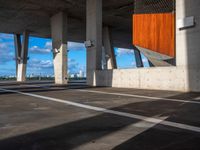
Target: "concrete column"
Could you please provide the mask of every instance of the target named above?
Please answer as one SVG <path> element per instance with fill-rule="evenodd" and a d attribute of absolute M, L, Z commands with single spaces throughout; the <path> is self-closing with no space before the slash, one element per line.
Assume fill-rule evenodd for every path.
<path fill-rule="evenodd" d="M 106 52 L 104 46 L 102 48 L 102 68 L 103 70 L 107 70 L 108 68 L 107 63 L 108 65 L 107 60 L 108 57 L 106 57 Z"/>
<path fill-rule="evenodd" d="M 106 64 L 106 68 L 109 69 L 117 69 L 116 56 L 115 58 L 114 48 L 112 44 L 112 41 L 109 27 L 108 26 L 104 26 L 106 27 L 103 27 L 103 45 L 105 50 Z"/>
<path fill-rule="evenodd" d="M 176 20 L 183 20 L 181 21 L 187 20 L 187 17 L 194 17 L 195 19 L 195 24 L 196 25 L 180 30 L 177 25 L 176 32 L 176 61 L 177 67 L 182 68 L 186 71 L 182 74 L 186 76 L 185 86 L 187 91 L 200 91 L 200 22 L 200 1 L 196 0 L 176 0 Z"/>
<path fill-rule="evenodd" d="M 136 63 L 137 68 L 145 67 L 144 66 L 142 60 L 141 54 L 139 50 L 135 49 L 134 51 Z"/>
<path fill-rule="evenodd" d="M 27 65 L 28 49 L 29 37 L 29 33 L 28 31 L 24 31 L 23 35 L 23 39 L 22 44 L 21 52 L 20 51 L 20 44 L 19 45 L 20 40 L 20 36 L 18 35 L 19 36 L 15 37 L 16 39 L 16 43 L 18 43 L 18 47 L 17 49 L 19 50 L 17 53 L 18 53 L 18 55 L 19 57 L 20 55 L 20 59 L 18 56 L 18 60 L 17 73 L 17 81 L 20 82 L 24 82 L 26 79 L 26 71 Z M 20 52 L 21 53 L 19 54 L 18 52 L 19 52 Z"/>
<path fill-rule="evenodd" d="M 14 37 L 15 52 L 15 56 L 16 66 L 16 76 L 17 78 L 18 70 L 18 64 L 20 63 L 21 51 L 21 47 L 22 49 L 21 44 L 21 39 L 20 34 L 15 34 Z"/>
<path fill-rule="evenodd" d="M 87 48 L 87 84 L 93 86 L 97 85 L 96 84 L 95 70 L 101 70 L 102 68 L 102 26 L 102 0 L 86 0 L 86 40 L 92 42 L 92 46 Z"/>
<path fill-rule="evenodd" d="M 58 84 L 66 84 L 67 82 L 67 16 L 65 13 L 61 12 L 52 17 L 51 20 L 51 32 L 53 51 L 53 57 L 54 69 L 55 83 Z"/>

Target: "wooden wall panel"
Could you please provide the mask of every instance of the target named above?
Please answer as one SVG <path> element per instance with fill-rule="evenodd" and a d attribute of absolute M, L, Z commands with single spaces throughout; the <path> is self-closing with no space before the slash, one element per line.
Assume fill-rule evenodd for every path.
<path fill-rule="evenodd" d="M 173 57 L 175 56 L 175 23 L 174 19 L 175 15 L 172 13 L 165 13 L 161 14 L 134 14 L 133 17 L 133 43 L 134 45 L 149 49 L 156 52 L 167 55 Z"/>

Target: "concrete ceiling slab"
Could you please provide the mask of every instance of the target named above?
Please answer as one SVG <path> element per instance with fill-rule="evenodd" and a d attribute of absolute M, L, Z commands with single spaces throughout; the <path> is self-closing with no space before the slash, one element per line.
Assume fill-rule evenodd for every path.
<path fill-rule="evenodd" d="M 31 35 L 33 36 L 49 38 L 51 37 L 50 28 L 50 20 L 51 16 L 61 11 L 67 12 L 69 16 L 68 27 L 68 37 L 69 41 L 80 42 L 84 42 L 86 35 L 86 1 L 84 0 L 38 0 L 40 1 L 32 0 L 0 0 L 0 32 L 5 33 L 22 33 L 25 29 L 30 31 Z M 112 35 L 114 46 L 128 48 L 132 48 L 132 24 L 133 4 L 133 0 L 125 0 L 121 1 L 117 0 L 103 0 L 103 24 L 111 27 L 112 31 Z"/>

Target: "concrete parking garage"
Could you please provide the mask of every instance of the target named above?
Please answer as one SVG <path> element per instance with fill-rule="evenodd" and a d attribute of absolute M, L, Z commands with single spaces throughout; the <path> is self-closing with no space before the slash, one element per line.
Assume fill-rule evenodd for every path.
<path fill-rule="evenodd" d="M 200 150 L 200 131 L 200 58 L 199 44 L 200 34 L 200 1 L 194 0 L 122 0 L 45 0 L 41 1 L 29 0 L 16 1 L 12 0 L 0 0 L 0 32 L 14 34 L 15 46 L 16 78 L 18 82 L 0 82 L 0 150 L 67 150 L 71 149 L 84 150 Z M 55 82 L 31 82 L 26 80 L 26 71 L 29 51 L 28 46 L 30 36 L 52 38 L 52 51 Z M 72 84 L 68 82 L 67 73 L 67 50 L 69 41 L 85 43 L 87 51 L 87 84 Z M 117 66 L 114 51 L 114 47 L 135 49 L 137 69 L 121 69 Z M 151 68 L 143 68 L 140 53 L 144 53 L 151 65 Z M 104 68 L 102 63 L 103 57 L 107 60 Z M 104 48 L 105 57 L 102 53 Z"/>

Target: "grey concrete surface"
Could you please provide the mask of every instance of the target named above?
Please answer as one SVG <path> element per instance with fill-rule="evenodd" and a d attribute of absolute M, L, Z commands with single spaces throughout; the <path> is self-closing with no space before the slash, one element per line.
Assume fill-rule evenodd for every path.
<path fill-rule="evenodd" d="M 17 65 L 18 65 L 17 68 L 17 81 L 22 82 L 26 80 L 26 73 L 27 67 L 28 55 L 28 51 L 29 37 L 29 33 L 26 29 L 23 34 L 23 38 L 22 43 L 21 50 L 19 58 L 19 61 Z M 15 46 L 17 46 L 16 44 Z M 20 49 L 20 46 L 19 47 Z"/>
<path fill-rule="evenodd" d="M 67 82 L 66 77 L 67 79 L 67 73 L 68 67 L 67 62 L 68 64 L 67 42 L 67 38 L 68 32 L 67 34 L 68 23 L 68 19 L 67 14 L 63 12 L 59 12 L 58 14 L 54 15 L 51 19 L 51 28 L 52 38 L 53 56 L 54 73 L 55 79 L 55 83 L 58 84 L 66 84 Z"/>
<path fill-rule="evenodd" d="M 154 124 L 142 120 L 110 114 L 54 102 L 30 96 L 26 96 L 19 93 L 14 93 L 2 91 L 2 89 L 7 89 L 44 96 L 55 98 L 87 105 L 99 107 L 117 111 L 161 119 L 167 121 L 179 123 L 197 127 L 200 127 L 200 104 L 157 100 L 152 97 L 156 97 L 185 100 L 200 102 L 200 93 L 185 93 L 165 91 L 145 90 L 100 87 L 98 88 L 92 88 L 85 86 L 69 85 L 57 86 L 50 82 L 31 82 L 21 83 L 11 82 L 7 83 L 3 82 L 0 86 L 0 149 L 5 150 L 42 150 L 46 149 L 51 150 L 68 150 L 72 149 L 89 150 L 134 150 L 144 150 L 148 149 L 155 150 L 199 150 L 200 133 L 175 127 L 172 127 L 160 124 Z M 87 91 L 128 94 L 144 96 L 149 96 L 149 98 L 142 98 L 111 94 L 93 93 Z"/>
<path fill-rule="evenodd" d="M 67 12 L 69 17 L 68 22 L 69 22 L 68 27 L 68 40 L 71 41 L 81 42 L 85 41 L 86 33 L 86 20 L 85 22 L 86 14 L 86 0 L 44 0 L 40 1 L 30 0 L 22 0 L 18 1 L 14 0 L 0 0 L 0 32 L 9 33 L 13 33 L 17 34 L 22 33 L 25 29 L 30 31 L 31 36 L 47 37 L 51 38 L 50 19 L 51 17 L 61 11 Z M 131 35 L 132 27 L 132 20 L 133 4 L 133 0 L 125 0 L 121 1 L 115 0 L 103 0 L 103 22 L 104 24 L 112 27 L 112 34 L 114 45 L 120 47 L 132 47 L 131 41 L 132 33 Z"/>
<path fill-rule="evenodd" d="M 96 86 L 95 71 L 96 70 L 101 70 L 102 68 L 102 28 L 103 24 L 102 19 L 102 10 L 103 12 L 102 4 L 102 0 L 86 0 L 86 41 L 90 41 L 92 42 L 92 46 L 87 47 L 87 64 L 86 62 L 87 70 L 86 68 L 87 74 L 87 84 L 92 86 Z"/>

